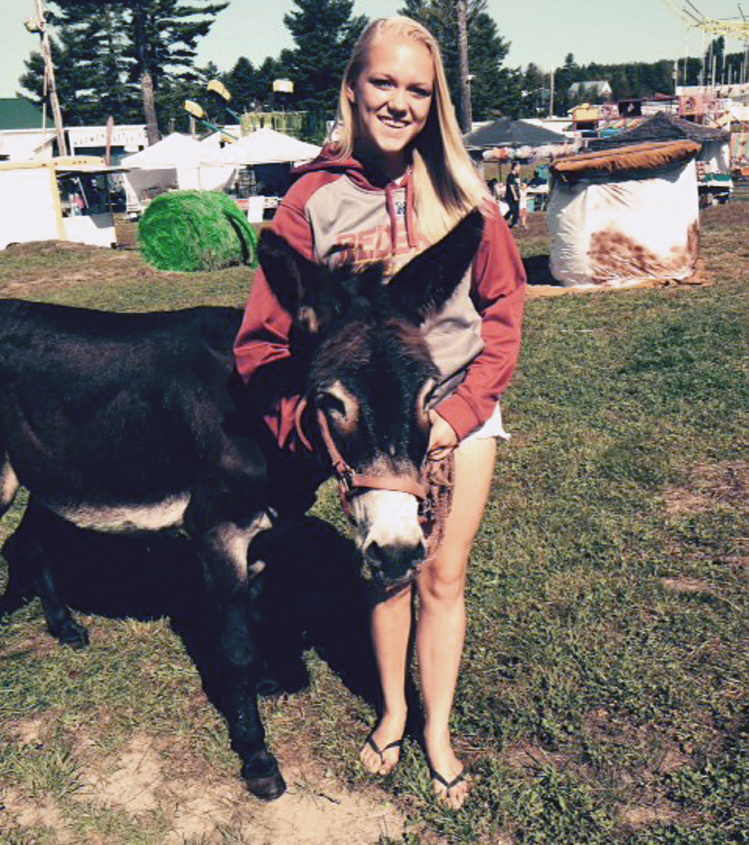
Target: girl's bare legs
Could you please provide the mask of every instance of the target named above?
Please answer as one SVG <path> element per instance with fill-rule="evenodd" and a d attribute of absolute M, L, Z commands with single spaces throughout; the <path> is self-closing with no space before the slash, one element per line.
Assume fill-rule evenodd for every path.
<path fill-rule="evenodd" d="M 420 573 L 418 583 L 420 608 L 416 642 L 425 715 L 425 744 L 430 763 L 449 782 L 461 772 L 462 766 L 453 752 L 450 739 L 449 723 L 465 634 L 464 586 L 468 559 L 490 490 L 496 452 L 496 441 L 491 438 L 462 443 L 455 453 L 455 484 L 452 509 L 447 521 L 442 545 L 434 561 Z M 407 589 L 390 599 L 375 606 L 372 615 L 371 629 L 384 703 L 383 716 L 371 736 L 380 749 L 403 736 L 407 718 L 407 706 L 405 688 L 411 620 L 411 592 Z M 384 775 L 390 772 L 399 761 L 400 751 L 396 748 L 384 751 L 384 760 L 366 743 L 360 753 L 361 762 L 370 773 Z M 461 783 L 449 791 L 448 804 L 455 809 L 461 806 L 467 794 L 467 784 Z M 445 787 L 435 782 L 435 792 L 445 794 Z"/>
<path fill-rule="evenodd" d="M 452 508 L 446 524 L 443 542 L 434 561 L 420 572 L 418 590 L 420 605 L 416 641 L 421 687 L 425 716 L 424 738 L 427 756 L 433 769 L 449 782 L 460 774 L 463 767 L 452 749 L 449 724 L 465 635 L 466 621 L 464 594 L 467 565 L 472 545 L 481 521 L 492 481 L 496 452 L 495 438 L 468 440 L 461 444 L 455 451 L 455 482 Z M 463 781 L 447 791 L 444 785 L 434 780 L 434 792 L 443 796 L 451 808 L 458 809 L 467 797 L 468 785 Z"/>
<path fill-rule="evenodd" d="M 395 767 L 400 757 L 400 748 L 383 749 L 390 743 L 401 739 L 404 733 L 407 719 L 407 706 L 405 686 L 412 615 L 411 604 L 411 589 L 407 588 L 386 601 L 378 604 L 373 609 L 371 623 L 371 634 L 378 668 L 383 699 L 383 716 L 370 737 L 382 752 L 382 757 L 367 742 L 360 752 L 360 759 L 365 768 L 373 774 L 386 775 Z"/>

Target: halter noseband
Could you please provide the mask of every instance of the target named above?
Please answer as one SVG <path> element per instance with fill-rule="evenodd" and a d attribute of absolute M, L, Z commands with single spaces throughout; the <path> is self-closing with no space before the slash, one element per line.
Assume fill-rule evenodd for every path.
<path fill-rule="evenodd" d="M 413 478 L 396 475 L 380 475 L 362 474 L 355 472 L 343 457 L 335 444 L 324 412 L 317 408 L 317 420 L 321 435 L 339 483 L 341 497 L 345 512 L 349 514 L 350 498 L 369 489 L 377 489 L 409 493 L 421 500 L 426 499 L 427 489 L 423 483 Z M 307 399 L 302 398 L 296 410 L 295 419 L 297 433 L 307 449 L 314 451 L 313 447 L 303 430 L 302 417 L 308 405 Z"/>

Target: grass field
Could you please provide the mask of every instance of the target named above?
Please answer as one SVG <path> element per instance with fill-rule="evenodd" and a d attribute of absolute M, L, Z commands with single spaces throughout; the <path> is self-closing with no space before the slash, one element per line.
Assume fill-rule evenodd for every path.
<path fill-rule="evenodd" d="M 212 843 L 406 843 L 709 845 L 749 842 L 749 576 L 747 328 L 749 324 L 749 203 L 704 212 L 701 284 L 530 298 L 521 364 L 503 407 L 513 439 L 501 449 L 493 494 L 472 557 L 468 589 L 469 632 L 452 727 L 474 777 L 472 798 L 456 815 L 433 803 L 423 752 L 409 740 L 396 773 L 377 785 L 355 762 L 374 715 L 370 704 L 346 686 L 347 676 L 311 650 L 303 655 L 311 681 L 306 689 L 262 701 L 270 745 L 279 758 L 296 802 L 264 806 L 242 791 L 224 725 L 202 692 L 198 674 L 168 621 L 84 615 L 93 643 L 82 653 L 59 647 L 46 633 L 38 601 L 15 613 L 0 630 L 0 842 L 10 845 Z M 126 311 L 214 303 L 243 305 L 252 272 L 238 267 L 199 276 L 151 271 L 133 251 L 30 245 L 0 254 L 0 294 Z M 533 214 L 530 229 L 517 235 L 530 267 L 541 267 L 549 246 L 542 218 Z M 333 490 L 325 487 L 314 513 L 345 531 Z M 316 835 L 317 815 L 349 812 Z M 292 835 L 285 819 L 301 807 L 306 815 Z M 3 520 L 4 537 L 18 524 L 18 507 Z"/>

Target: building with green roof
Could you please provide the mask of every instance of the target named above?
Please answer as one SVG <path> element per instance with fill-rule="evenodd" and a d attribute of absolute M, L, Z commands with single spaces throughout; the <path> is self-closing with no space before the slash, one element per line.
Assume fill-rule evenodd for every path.
<path fill-rule="evenodd" d="M 43 111 L 27 99 L 17 97 L 13 98 L 0 98 L 0 160 L 27 160 L 52 155 L 52 146 L 55 136 L 54 123 L 50 114 L 45 121 Z"/>
<path fill-rule="evenodd" d="M 11 130 L 42 129 L 43 114 L 41 110 L 27 99 L 17 97 L 15 98 L 0 98 L 0 131 Z"/>

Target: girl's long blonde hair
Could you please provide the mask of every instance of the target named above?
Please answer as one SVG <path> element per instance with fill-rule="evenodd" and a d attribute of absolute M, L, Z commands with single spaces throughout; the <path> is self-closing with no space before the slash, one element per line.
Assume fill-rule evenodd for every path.
<path fill-rule="evenodd" d="M 463 216 L 476 207 L 484 208 L 490 200 L 489 192 L 465 150 L 450 96 L 439 46 L 433 35 L 421 24 L 405 16 L 395 16 L 374 21 L 366 27 L 354 47 L 341 84 L 338 109 L 337 134 L 333 147 L 337 158 L 348 158 L 354 151 L 356 139 L 356 119 L 347 91 L 352 88 L 365 67 L 370 46 L 375 39 L 388 36 L 412 38 L 424 44 L 432 56 L 435 74 L 432 105 L 425 127 L 412 144 L 412 167 L 413 202 L 420 233 L 429 243 L 433 243 L 453 228 Z"/>

